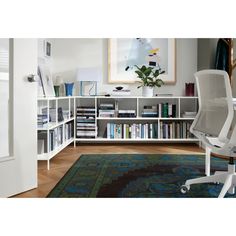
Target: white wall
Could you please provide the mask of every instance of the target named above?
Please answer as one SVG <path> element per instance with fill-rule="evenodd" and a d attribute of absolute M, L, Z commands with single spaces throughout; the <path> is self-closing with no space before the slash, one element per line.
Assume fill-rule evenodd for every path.
<path fill-rule="evenodd" d="M 103 80 L 99 87 L 99 93 L 110 93 L 117 84 L 108 84 L 107 75 L 107 39 L 50 39 L 52 46 L 52 57 L 50 61 L 51 69 L 54 79 L 57 75 L 61 75 L 65 81 L 75 81 L 76 67 L 101 67 L 103 70 Z M 175 95 L 184 95 L 185 83 L 194 81 L 193 75 L 197 70 L 197 39 L 177 39 L 176 42 L 177 53 L 176 60 L 177 69 L 176 74 L 176 85 L 166 85 L 158 89 L 157 93 L 172 93 Z M 132 95 L 141 95 L 141 89 L 137 89 L 137 84 L 132 85 L 123 85 L 131 89 Z M 79 93 L 76 87 L 75 96 Z"/>

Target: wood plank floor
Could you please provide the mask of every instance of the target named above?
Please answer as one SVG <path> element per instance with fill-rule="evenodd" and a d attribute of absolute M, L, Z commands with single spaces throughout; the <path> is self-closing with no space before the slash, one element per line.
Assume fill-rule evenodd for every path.
<path fill-rule="evenodd" d="M 125 153 L 155 154 L 162 153 L 185 154 L 196 154 L 203 153 L 203 150 L 195 144 L 138 144 L 140 145 L 134 144 L 79 144 L 75 149 L 72 145 L 68 147 L 63 150 L 52 159 L 50 163 L 50 170 L 47 170 L 46 161 L 38 161 L 38 188 L 26 192 L 15 196 L 15 197 L 19 198 L 23 198 L 32 197 L 30 198 L 46 197 L 47 195 L 64 175 L 67 171 L 79 157 L 82 154 L 90 154 L 121 153 Z"/>

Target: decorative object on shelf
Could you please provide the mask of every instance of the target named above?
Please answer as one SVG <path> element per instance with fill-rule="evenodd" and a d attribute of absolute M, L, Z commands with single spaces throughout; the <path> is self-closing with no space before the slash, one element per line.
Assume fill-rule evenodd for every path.
<path fill-rule="evenodd" d="M 38 73 L 42 82 L 44 93 L 46 97 L 55 97 L 55 93 L 53 85 L 52 77 L 49 69 L 44 60 L 39 63 L 39 66 Z"/>
<path fill-rule="evenodd" d="M 55 81 L 54 88 L 56 96 L 57 97 L 61 96 L 60 95 L 61 86 L 64 82 L 61 76 L 57 75 Z"/>
<path fill-rule="evenodd" d="M 98 95 L 97 89 L 97 85 L 99 81 L 100 82 L 102 78 L 102 73 L 101 68 L 93 67 L 90 68 L 79 68 L 77 69 L 76 80 L 80 82 L 80 95 L 82 96 L 86 96 L 86 95 L 90 96 L 94 96 Z M 88 83 L 90 84 L 92 81 L 92 87 L 91 84 L 89 90 L 86 94 L 85 88 L 85 84 Z M 92 91 L 93 89 L 93 93 Z"/>
<path fill-rule="evenodd" d="M 134 66 L 138 69 L 134 72 L 138 75 L 137 77 L 142 80 L 137 82 L 141 83 L 142 84 L 137 87 L 138 88 L 142 87 L 143 89 L 143 96 L 146 97 L 153 97 L 153 88 L 156 87 L 161 87 L 164 83 L 162 79 L 158 78 L 160 75 L 165 73 L 165 71 L 162 71 L 161 68 L 157 69 L 154 67 L 146 67 L 144 64 L 142 67 L 138 67 L 137 65 Z"/>
<path fill-rule="evenodd" d="M 73 96 L 73 89 L 74 83 L 65 83 L 65 90 L 66 96 Z"/>
<path fill-rule="evenodd" d="M 188 96 L 194 96 L 194 83 L 185 83 L 185 95 Z"/>
<path fill-rule="evenodd" d="M 59 89 L 60 91 L 60 86 L 58 85 L 54 85 L 55 96 L 58 97 L 60 96 Z"/>
<path fill-rule="evenodd" d="M 118 86 L 114 88 L 117 90 L 122 90 L 124 88 L 122 86 Z"/>
<path fill-rule="evenodd" d="M 109 83 L 132 83 L 137 82 L 137 78 L 136 78 L 134 73 L 135 69 L 135 65 L 141 66 L 143 65 L 147 66 L 151 66 L 157 69 L 160 67 L 165 69 L 165 73 L 162 74 L 160 78 L 167 84 L 171 84 L 175 83 L 175 39 L 163 39 L 132 38 L 127 39 L 108 39 L 108 79 Z"/>

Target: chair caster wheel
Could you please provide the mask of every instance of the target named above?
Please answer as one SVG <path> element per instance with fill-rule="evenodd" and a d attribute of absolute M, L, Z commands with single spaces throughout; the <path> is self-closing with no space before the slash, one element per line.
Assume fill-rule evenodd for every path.
<path fill-rule="evenodd" d="M 181 193 L 185 194 L 186 193 L 190 190 L 190 186 L 184 185 L 182 185 L 180 190 L 181 192 Z"/>

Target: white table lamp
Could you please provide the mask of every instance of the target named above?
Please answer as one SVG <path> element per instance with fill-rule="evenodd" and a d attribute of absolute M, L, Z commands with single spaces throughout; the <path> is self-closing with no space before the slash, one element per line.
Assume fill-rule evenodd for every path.
<path fill-rule="evenodd" d="M 92 95 L 96 96 L 97 94 L 97 84 L 102 78 L 102 73 L 101 68 L 93 67 L 89 68 L 78 68 L 77 71 L 76 76 L 76 80 L 80 82 L 80 95 L 83 96 L 83 82 L 93 82 L 93 84 L 89 90 L 89 94 L 91 97 L 91 94 L 90 93 L 94 86 L 95 86 L 95 93 Z"/>

